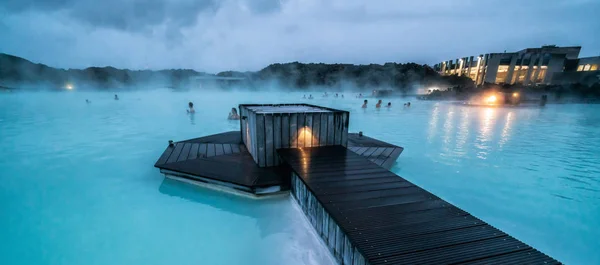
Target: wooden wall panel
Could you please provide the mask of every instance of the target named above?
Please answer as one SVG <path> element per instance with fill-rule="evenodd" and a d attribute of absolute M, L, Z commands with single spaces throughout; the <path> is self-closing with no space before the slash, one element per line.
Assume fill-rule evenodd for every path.
<path fill-rule="evenodd" d="M 319 140 L 320 138 L 320 132 L 321 114 L 319 113 L 315 113 L 317 114 L 313 114 L 312 121 L 312 131 L 311 129 L 312 137 L 312 146 L 320 146 Z"/>
<path fill-rule="evenodd" d="M 274 165 L 279 165 L 279 157 L 276 152 L 276 150 L 282 147 L 281 140 L 283 129 L 282 131 L 281 122 L 281 115 L 276 115 L 274 116 L 273 129 L 274 143 L 273 141 L 274 148 L 273 146 Z"/>
<path fill-rule="evenodd" d="M 265 120 L 264 124 L 265 128 L 265 165 L 268 166 L 273 166 L 274 164 L 274 156 L 276 155 L 274 149 L 274 132 L 273 128 L 274 120 L 273 122 L 274 116 L 273 114 L 266 114 L 268 115 L 263 115 Z"/>
<path fill-rule="evenodd" d="M 282 115 L 281 116 L 281 120 L 282 134 L 281 132 L 282 137 L 281 142 L 281 146 L 282 148 L 286 148 L 290 147 L 290 115 L 288 114 L 284 114 Z"/>
<path fill-rule="evenodd" d="M 290 147 L 293 148 L 297 148 L 298 146 L 297 135 L 298 131 L 297 126 L 298 114 L 294 113 L 293 112 L 290 116 L 289 127 L 290 125 Z"/>
<path fill-rule="evenodd" d="M 256 115 L 256 138 L 255 136 L 257 149 L 258 164 L 261 168 L 266 166 L 266 149 L 265 144 L 266 146 L 265 139 L 265 116 L 263 115 Z"/>

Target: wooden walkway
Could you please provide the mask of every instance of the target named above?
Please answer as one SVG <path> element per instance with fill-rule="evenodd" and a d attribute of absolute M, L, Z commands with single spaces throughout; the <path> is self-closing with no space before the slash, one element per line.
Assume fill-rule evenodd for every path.
<path fill-rule="evenodd" d="M 278 154 L 291 168 L 294 173 L 292 191 L 317 231 L 323 238 L 341 264 L 543 264 L 559 264 L 559 262 L 538 251 L 449 203 L 351 151 L 340 146 L 293 149 L 279 149 Z M 301 187 L 296 186 L 294 178 L 299 178 L 310 195 L 302 194 Z M 331 224 L 328 219 L 332 220 L 337 226 Z"/>
<path fill-rule="evenodd" d="M 204 178 L 233 184 L 236 189 L 254 193 L 264 188 L 278 186 L 285 190 L 289 189 L 289 173 L 286 167 L 261 167 L 257 165 L 241 140 L 241 135 L 239 131 L 233 131 L 177 142 L 172 146 L 168 146 L 155 164 L 164 173 L 189 179 L 203 181 Z M 349 148 L 366 157 L 377 164 L 389 169 L 401 153 L 403 148 L 373 139 L 365 136 L 359 138 L 357 134 L 349 134 Z"/>

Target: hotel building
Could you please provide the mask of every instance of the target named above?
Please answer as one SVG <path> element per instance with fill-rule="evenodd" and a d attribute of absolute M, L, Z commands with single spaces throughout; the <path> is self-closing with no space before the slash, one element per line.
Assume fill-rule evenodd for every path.
<path fill-rule="evenodd" d="M 581 47 L 577 46 L 573 47 L 560 47 L 552 45 L 539 48 L 530 48 L 515 52 L 492 53 L 466 57 L 445 61 L 435 65 L 434 69 L 442 75 L 466 75 L 475 81 L 476 85 L 480 85 L 484 83 L 505 84 L 521 84 L 525 85 L 540 84 L 550 84 L 554 82 L 553 77 L 555 73 L 572 72 L 597 71 L 600 67 L 600 57 L 591 57 L 578 59 Z"/>

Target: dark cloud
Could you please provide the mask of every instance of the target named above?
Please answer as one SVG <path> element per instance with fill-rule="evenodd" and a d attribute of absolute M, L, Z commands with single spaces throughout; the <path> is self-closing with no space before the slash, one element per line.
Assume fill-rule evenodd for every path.
<path fill-rule="evenodd" d="M 24 0 L 4 0 L 0 2 L 0 8 L 4 8 L 9 12 L 15 13 L 31 11 L 37 12 L 54 13 L 57 15 L 65 15 L 73 19 L 77 22 L 82 22 L 91 26 L 98 27 L 105 27 L 128 31 L 141 31 L 161 24 L 168 23 L 176 28 L 184 27 L 194 25 L 196 20 L 197 16 L 205 12 L 210 13 L 218 9 L 218 0 L 177 0 L 173 1 L 151 0 L 52 0 L 46 1 Z"/>
<path fill-rule="evenodd" d="M 305 62 L 382 63 L 389 61 L 403 62 L 432 63 L 447 59 L 490 52 L 512 51 L 547 44 L 583 46 L 581 56 L 594 56 L 600 54 L 600 24 L 597 17 L 600 12 L 600 0 L 429 0 L 425 1 L 405 0 L 129 0 L 65 0 L 43 1 L 21 0 L 0 0 L 0 52 L 10 53 L 36 61 L 61 67 L 84 67 L 94 65 L 109 65 L 132 68 L 191 68 L 214 72 L 225 70 L 255 70 L 275 62 L 301 61 Z"/>

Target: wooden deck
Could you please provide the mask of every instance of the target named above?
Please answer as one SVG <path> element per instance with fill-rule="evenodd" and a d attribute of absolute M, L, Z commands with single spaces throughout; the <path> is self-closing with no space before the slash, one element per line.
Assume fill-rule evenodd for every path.
<path fill-rule="evenodd" d="M 404 149 L 401 147 L 397 146 L 381 141 L 365 136 L 366 135 L 361 136 L 357 133 L 348 133 L 348 149 L 359 155 L 363 156 L 374 163 L 386 169 L 390 169 L 396 161 Z"/>
<path fill-rule="evenodd" d="M 258 194 L 265 189 L 278 187 L 282 190 L 289 189 L 289 175 L 284 167 L 278 167 L 262 168 L 258 167 L 242 143 L 240 133 L 235 131 L 177 142 L 172 146 L 168 146 L 154 166 L 160 168 L 163 173 L 202 182 L 217 181 L 217 184 L 232 184 L 231 187 L 247 192 Z"/>
<path fill-rule="evenodd" d="M 559 262 L 434 195 L 351 151 L 341 146 L 322 147 L 278 150 L 279 155 L 293 170 L 292 192 L 318 232 L 325 241 L 341 264 L 544 264 L 560 264 Z"/>
<path fill-rule="evenodd" d="M 204 181 L 208 179 L 220 182 L 231 183 L 236 189 L 257 194 L 270 187 L 279 187 L 283 190 L 289 190 L 289 173 L 284 166 L 272 167 L 261 167 L 257 165 L 241 140 L 241 135 L 239 131 L 232 131 L 213 135 L 176 142 L 173 146 L 168 146 L 155 164 L 155 167 L 160 168 L 163 173 L 198 181 Z M 397 159 L 403 148 L 363 136 L 359 138 L 357 134 L 349 134 L 349 145 L 358 153 L 366 157 L 372 161 L 389 169 Z"/>

